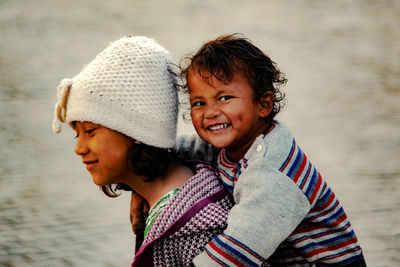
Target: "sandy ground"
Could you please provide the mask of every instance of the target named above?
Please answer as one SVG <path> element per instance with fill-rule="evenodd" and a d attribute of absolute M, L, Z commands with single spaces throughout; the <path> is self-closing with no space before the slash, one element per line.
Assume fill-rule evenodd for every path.
<path fill-rule="evenodd" d="M 400 3 L 396 1 L 262 1 L 250 0 L 245 2 L 236 0 L 172 1 L 100 1 L 0 0 L 0 266 L 128 266 L 133 256 L 134 240 L 129 223 L 129 194 L 110 200 L 99 191 L 73 152 L 73 133 L 69 130 L 58 136 L 52 134 L 51 125 L 57 85 L 62 78 L 73 76 L 110 42 L 124 35 L 145 35 L 153 37 L 170 50 L 177 62 L 186 53 L 195 51 L 203 42 L 224 33 L 241 32 L 274 59 L 290 80 L 284 90 L 287 96 L 287 108 L 279 116 L 293 131 L 298 142 L 333 188 L 343 204 L 357 233 L 369 266 L 397 266 L 400 262 L 400 88 Z M 191 132 L 190 123 L 178 126 L 181 133 Z"/>

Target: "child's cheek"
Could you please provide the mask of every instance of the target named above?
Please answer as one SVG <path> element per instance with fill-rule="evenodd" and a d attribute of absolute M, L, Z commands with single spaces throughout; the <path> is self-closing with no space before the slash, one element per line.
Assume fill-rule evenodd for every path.
<path fill-rule="evenodd" d="M 200 112 L 194 111 L 192 109 L 191 114 L 191 118 L 193 126 L 198 130 L 198 129 L 201 125 L 202 124 L 201 121 L 201 117 L 199 113 Z"/>

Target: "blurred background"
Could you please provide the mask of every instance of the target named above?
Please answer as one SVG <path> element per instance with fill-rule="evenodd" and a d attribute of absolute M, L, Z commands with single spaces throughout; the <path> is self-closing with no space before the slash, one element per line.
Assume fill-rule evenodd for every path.
<path fill-rule="evenodd" d="M 368 0 L 307 1 L 271 0 L 267 1 L 211 0 L 140 1 L 136 0 L 57 0 L 0 0 L 0 266 L 129 266 L 133 258 L 134 240 L 129 221 L 129 193 L 110 200 L 93 184 L 89 174 L 74 153 L 74 134 L 68 127 L 59 135 L 52 134 L 51 127 L 57 87 L 61 79 L 75 75 L 112 41 L 127 35 L 145 35 L 154 38 L 171 52 L 177 63 L 185 54 L 196 51 L 202 43 L 223 34 L 240 32 L 270 56 L 287 76 L 288 84 L 283 89 L 287 97 L 286 109 L 277 117 L 291 128 L 298 142 L 334 190 L 344 206 L 355 229 L 369 266 L 397 266 L 400 262 L 400 2 L 393 0 L 372 1 Z M 192 131 L 190 124 L 180 123 L 179 133 L 188 133 Z"/>

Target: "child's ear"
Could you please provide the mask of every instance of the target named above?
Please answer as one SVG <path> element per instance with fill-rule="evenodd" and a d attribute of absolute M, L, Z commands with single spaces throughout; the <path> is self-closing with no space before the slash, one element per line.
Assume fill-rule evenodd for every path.
<path fill-rule="evenodd" d="M 260 107 L 260 116 L 261 118 L 265 118 L 272 112 L 274 104 L 274 96 L 273 92 L 267 91 L 269 92 L 265 92 L 263 96 L 261 97 L 259 101 Z"/>

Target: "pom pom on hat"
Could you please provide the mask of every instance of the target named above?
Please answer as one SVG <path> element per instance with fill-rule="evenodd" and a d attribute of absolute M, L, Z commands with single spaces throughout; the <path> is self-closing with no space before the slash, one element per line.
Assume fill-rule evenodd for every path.
<path fill-rule="evenodd" d="M 70 123 L 74 121 L 86 121 L 96 123 L 117 131 L 146 144 L 157 147 L 166 148 L 171 148 L 175 146 L 177 116 L 178 110 L 178 98 L 175 86 L 177 82 L 173 70 L 174 66 L 169 52 L 152 39 L 141 36 L 135 37 L 124 37 L 112 43 L 103 51 L 78 74 L 72 79 L 64 79 L 58 87 L 57 102 L 55 109 L 53 128 L 53 132 L 61 132 L 61 122 Z"/>

